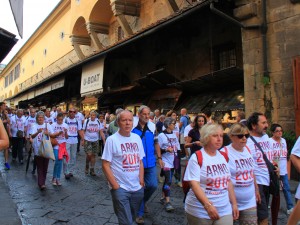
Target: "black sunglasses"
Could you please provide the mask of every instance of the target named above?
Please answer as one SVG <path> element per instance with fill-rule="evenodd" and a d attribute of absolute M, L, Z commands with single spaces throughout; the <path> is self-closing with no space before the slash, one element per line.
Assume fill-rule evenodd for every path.
<path fill-rule="evenodd" d="M 75 113 L 75 111 L 69 111 L 69 113 Z"/>
<path fill-rule="evenodd" d="M 236 134 L 238 135 L 234 135 L 232 136 L 236 136 L 240 139 L 241 139 L 245 136 L 247 138 L 251 137 L 250 136 L 250 134 Z"/>

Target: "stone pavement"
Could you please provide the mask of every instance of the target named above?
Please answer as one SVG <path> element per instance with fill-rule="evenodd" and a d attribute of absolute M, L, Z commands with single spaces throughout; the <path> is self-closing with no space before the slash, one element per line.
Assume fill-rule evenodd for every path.
<path fill-rule="evenodd" d="M 51 182 L 53 167 L 53 162 L 50 162 L 46 181 L 47 191 L 39 191 L 37 184 L 37 176 L 31 174 L 32 164 L 27 174 L 25 174 L 25 165 L 20 165 L 17 163 L 11 164 L 11 171 L 4 170 L 3 161 L 3 154 L 0 154 L 0 169 L 3 179 L 8 187 L 11 198 L 16 206 L 23 225 L 50 225 L 54 224 L 63 225 L 94 225 L 110 225 L 117 224 L 117 219 L 113 211 L 112 203 L 110 193 L 101 168 L 100 158 L 97 159 L 96 168 L 97 177 L 85 176 L 84 171 L 85 156 L 82 150 L 80 155 L 78 156 L 77 165 L 74 171 L 74 177 L 69 180 L 65 180 L 62 176 L 62 187 L 51 186 Z M 174 213 L 167 213 L 159 202 L 161 195 L 161 183 L 158 189 L 151 198 L 148 205 L 150 213 L 146 215 L 145 221 L 145 225 L 186 225 L 182 200 L 183 196 L 182 189 L 173 184 L 171 192 L 171 202 L 175 209 Z M 278 221 L 278 225 L 286 225 L 287 219 L 285 202 L 282 195 L 281 209 Z M 291 187 L 293 192 L 295 191 L 297 182 L 291 180 Z M 0 219 L 0 225 L 21 224 L 19 223 L 2 223 Z M 4 211 L 5 215 L 11 215 Z M 3 205 L 0 209 L 2 213 Z"/>

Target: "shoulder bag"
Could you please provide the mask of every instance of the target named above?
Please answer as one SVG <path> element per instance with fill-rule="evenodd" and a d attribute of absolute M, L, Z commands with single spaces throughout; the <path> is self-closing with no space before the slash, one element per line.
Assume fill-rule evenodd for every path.
<path fill-rule="evenodd" d="M 267 166 L 269 172 L 270 178 L 270 182 L 269 186 L 270 194 L 272 194 L 274 196 L 278 196 L 279 194 L 279 179 L 275 171 L 276 170 L 275 166 L 271 163 L 263 151 L 261 147 L 257 142 L 251 135 L 250 137 L 251 139 L 262 153 L 263 154 L 263 158 Z"/>
<path fill-rule="evenodd" d="M 50 140 L 44 133 L 42 139 L 40 146 L 39 145 L 38 156 L 39 156 L 50 159 L 55 160 L 55 155 L 54 157 L 53 148 Z"/>

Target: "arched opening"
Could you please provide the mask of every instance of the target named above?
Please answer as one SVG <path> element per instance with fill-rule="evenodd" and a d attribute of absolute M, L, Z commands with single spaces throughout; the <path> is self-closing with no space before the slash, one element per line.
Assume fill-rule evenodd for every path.
<path fill-rule="evenodd" d="M 85 37 L 89 37 L 88 30 L 87 32 L 86 26 L 86 22 L 84 18 L 83 17 L 79 17 L 76 22 L 74 26 L 72 31 L 72 35 L 76 36 Z"/>
<path fill-rule="evenodd" d="M 18 86 L 15 86 L 14 95 L 18 94 Z"/>
<path fill-rule="evenodd" d="M 12 91 L 10 89 L 9 94 L 9 98 L 12 97 Z"/>

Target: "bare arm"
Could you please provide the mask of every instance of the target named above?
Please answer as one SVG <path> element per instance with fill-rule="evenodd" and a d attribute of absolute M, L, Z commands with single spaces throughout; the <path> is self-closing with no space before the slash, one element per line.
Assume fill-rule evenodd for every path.
<path fill-rule="evenodd" d="M 297 225 L 297 224 L 300 219 L 300 201 L 298 201 L 292 213 L 289 218 L 287 225 Z"/>
<path fill-rule="evenodd" d="M 300 158 L 298 156 L 291 154 L 290 157 L 290 159 L 296 169 L 299 174 L 300 171 Z"/>
<path fill-rule="evenodd" d="M 144 169 L 143 162 L 144 161 L 140 160 L 140 165 L 139 176 L 140 184 L 143 188 L 144 186 Z"/>
<path fill-rule="evenodd" d="M 111 162 L 104 160 L 102 160 L 102 168 L 105 175 L 112 188 L 113 189 L 115 190 L 119 188 L 120 186 L 117 182 L 110 167 Z"/>
<path fill-rule="evenodd" d="M 7 134 L 7 133 L 1 120 L 0 121 L 0 148 L 1 150 L 6 149 L 9 147 L 9 140 Z"/>
<path fill-rule="evenodd" d="M 232 205 L 233 217 L 234 220 L 238 219 L 239 215 L 239 211 L 237 206 L 236 197 L 234 192 L 234 188 L 232 182 L 230 181 L 229 180 L 228 185 L 229 198 Z"/>
<path fill-rule="evenodd" d="M 164 168 L 164 162 L 162 160 L 162 156 L 161 149 L 158 143 L 155 143 L 155 148 L 158 159 L 158 162 L 161 168 Z"/>
<path fill-rule="evenodd" d="M 101 139 L 103 140 L 103 144 L 105 144 L 106 141 L 105 136 L 103 132 L 103 130 L 98 131 L 100 132 Z"/>

